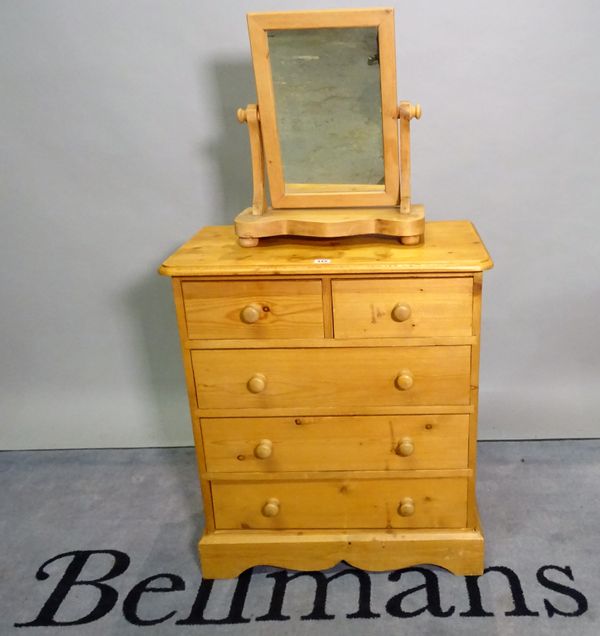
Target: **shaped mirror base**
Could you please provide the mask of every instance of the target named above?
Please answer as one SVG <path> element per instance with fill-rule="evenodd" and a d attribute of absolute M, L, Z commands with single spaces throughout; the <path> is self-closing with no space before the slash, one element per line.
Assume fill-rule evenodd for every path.
<path fill-rule="evenodd" d="M 258 239 L 267 237 L 291 235 L 324 238 L 330 238 L 374 234 L 397 237 L 403 245 L 414 245 L 421 242 L 425 225 L 424 205 L 411 205 L 409 214 L 401 214 L 398 206 L 375 208 L 297 209 L 269 209 L 262 215 L 253 215 L 251 207 L 244 210 L 235 218 L 235 230 L 240 245 L 244 247 L 255 247 L 258 243 Z"/>

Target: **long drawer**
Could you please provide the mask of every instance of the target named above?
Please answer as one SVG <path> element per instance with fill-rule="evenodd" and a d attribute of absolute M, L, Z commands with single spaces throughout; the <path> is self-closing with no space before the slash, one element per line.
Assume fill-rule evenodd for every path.
<path fill-rule="evenodd" d="M 417 278 L 358 280 L 333 280 L 332 286 L 335 338 L 451 336 L 470 336 L 472 332 L 473 281 L 471 277 L 456 278 Z"/>
<path fill-rule="evenodd" d="M 200 421 L 207 471 L 228 473 L 339 470 L 400 470 L 423 469 L 455 469 L 466 468 L 468 464 L 468 447 L 469 415 L 434 415 L 360 416 L 336 417 L 204 418 Z"/>
<path fill-rule="evenodd" d="M 310 481 L 212 482 L 212 490 L 216 529 L 223 529 L 393 528 L 463 528 L 466 524 L 467 478 L 446 477 L 430 479 L 337 479 Z"/>
<path fill-rule="evenodd" d="M 248 280 L 244 281 L 185 281 L 181 284 L 187 331 L 189 339 L 308 338 L 324 338 L 321 280 L 266 281 Z"/>
<path fill-rule="evenodd" d="M 199 409 L 222 409 L 224 413 L 244 408 L 272 409 L 294 407 L 307 412 L 320 406 L 361 406 L 373 404 L 380 406 L 441 405 L 468 405 L 470 398 L 470 346 L 429 346 L 421 347 L 338 348 L 334 349 L 195 350 L 191 352 Z"/>

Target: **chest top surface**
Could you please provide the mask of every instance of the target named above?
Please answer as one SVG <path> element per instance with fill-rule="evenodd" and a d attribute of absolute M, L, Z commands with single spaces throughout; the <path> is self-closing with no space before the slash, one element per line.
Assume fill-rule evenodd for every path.
<path fill-rule="evenodd" d="M 322 239 L 295 237 L 271 238 L 262 240 L 260 245 L 251 249 L 240 247 L 236 239 L 233 226 L 210 226 L 202 229 L 164 261 L 158 272 L 173 277 L 198 276 L 275 275 L 318 275 L 364 273 L 459 272 L 478 272 L 492 268 L 493 263 L 473 224 L 468 221 L 437 221 L 425 223 L 424 243 L 414 246 L 400 245 L 396 239 L 389 237 L 362 236 L 339 239 Z"/>

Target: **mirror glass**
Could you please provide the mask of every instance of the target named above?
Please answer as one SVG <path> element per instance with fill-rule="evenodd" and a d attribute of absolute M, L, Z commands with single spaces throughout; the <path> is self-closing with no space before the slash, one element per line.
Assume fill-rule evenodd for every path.
<path fill-rule="evenodd" d="M 377 27 L 347 28 L 318 28 L 267 31 L 277 123 L 286 190 L 293 190 L 294 184 L 354 184 L 359 190 L 384 190 L 384 174 L 379 54 Z"/>

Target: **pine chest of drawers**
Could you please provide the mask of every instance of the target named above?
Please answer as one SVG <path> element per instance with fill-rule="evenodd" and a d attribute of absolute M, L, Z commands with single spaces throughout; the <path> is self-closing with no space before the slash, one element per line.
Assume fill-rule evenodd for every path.
<path fill-rule="evenodd" d="M 327 569 L 341 560 L 367 570 L 389 570 L 419 563 L 432 563 L 461 574 L 482 573 L 484 543 L 475 498 L 478 378 L 482 272 L 493 265 L 472 224 L 465 221 L 426 223 L 424 245 L 406 246 L 382 237 L 358 237 L 339 240 L 290 238 L 268 239 L 252 250 L 238 246 L 232 227 L 206 227 L 164 262 L 160 273 L 172 277 L 205 512 L 205 530 L 198 547 L 205 578 L 230 578 L 257 564 L 305 570 Z"/>

